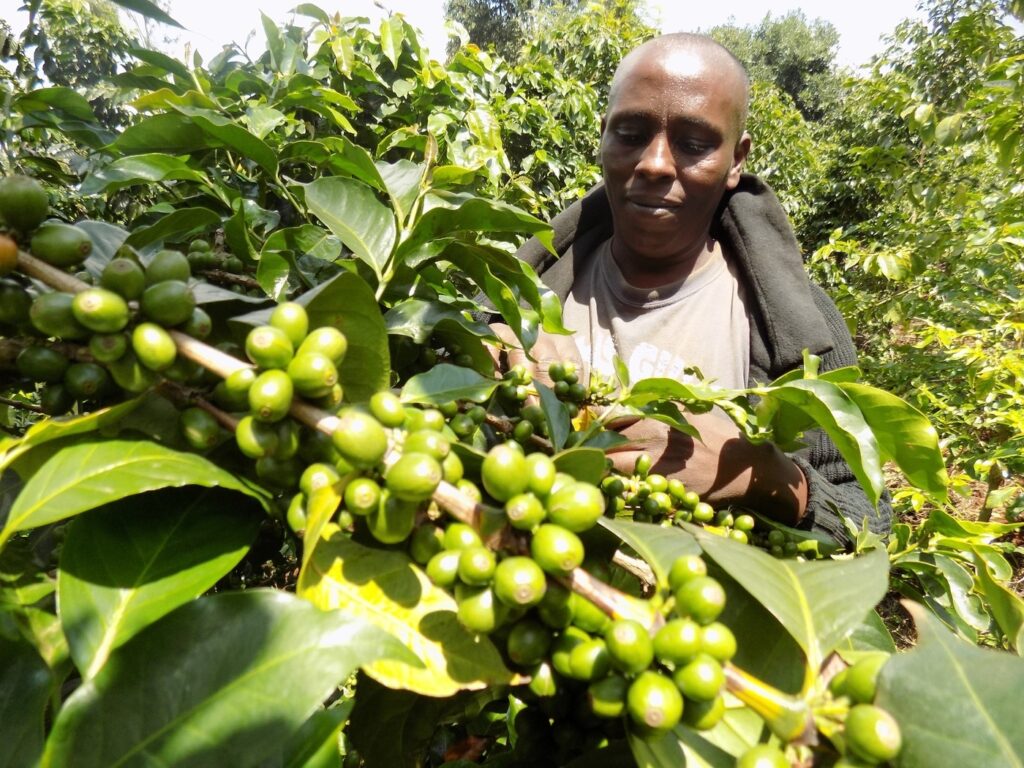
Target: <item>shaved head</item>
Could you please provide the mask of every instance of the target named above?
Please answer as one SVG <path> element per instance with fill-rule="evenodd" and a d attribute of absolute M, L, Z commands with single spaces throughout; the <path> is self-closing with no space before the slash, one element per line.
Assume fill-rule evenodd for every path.
<path fill-rule="evenodd" d="M 688 33 L 673 33 L 657 37 L 637 47 L 622 59 L 611 82 L 608 97 L 608 110 L 611 111 L 623 82 L 639 63 L 654 60 L 663 61 L 666 67 L 671 67 L 674 62 L 684 63 L 687 59 L 701 62 L 705 66 L 712 68 L 724 78 L 735 100 L 735 119 L 736 137 L 741 136 L 745 130 L 748 108 L 750 83 L 745 67 L 729 50 L 711 38 L 704 35 Z"/>

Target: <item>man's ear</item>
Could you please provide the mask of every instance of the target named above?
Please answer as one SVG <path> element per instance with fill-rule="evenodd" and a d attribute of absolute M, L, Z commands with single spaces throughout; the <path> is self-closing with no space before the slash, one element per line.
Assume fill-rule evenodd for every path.
<path fill-rule="evenodd" d="M 727 188 L 731 190 L 738 185 L 743 168 L 750 151 L 752 144 L 752 139 L 749 133 L 745 131 L 735 145 L 732 165 L 729 172 L 727 183 Z"/>
<path fill-rule="evenodd" d="M 607 114 L 602 115 L 600 123 L 600 136 L 603 136 L 606 127 L 607 119 Z"/>

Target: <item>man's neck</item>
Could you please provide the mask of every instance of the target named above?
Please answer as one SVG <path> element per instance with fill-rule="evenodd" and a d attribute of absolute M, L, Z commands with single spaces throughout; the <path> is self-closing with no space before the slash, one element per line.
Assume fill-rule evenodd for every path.
<path fill-rule="evenodd" d="M 656 288 L 682 281 L 692 274 L 698 271 L 711 260 L 718 247 L 717 241 L 709 235 L 701 242 L 697 243 L 687 251 L 678 254 L 670 258 L 648 259 L 628 251 L 613 237 L 611 243 L 611 254 L 626 281 L 631 285 L 638 288 Z"/>

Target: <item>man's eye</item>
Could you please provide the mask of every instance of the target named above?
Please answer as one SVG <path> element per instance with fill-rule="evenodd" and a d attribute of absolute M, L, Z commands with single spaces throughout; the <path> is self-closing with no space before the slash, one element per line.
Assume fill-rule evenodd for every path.
<path fill-rule="evenodd" d="M 646 140 L 646 134 L 639 131 L 631 130 L 625 130 L 621 129 L 616 131 L 616 135 L 621 142 L 631 145 L 638 145 L 642 143 Z"/>
<path fill-rule="evenodd" d="M 689 140 L 681 140 L 676 143 L 676 145 L 680 151 L 690 155 L 702 155 L 707 153 L 712 147 L 706 143 Z"/>

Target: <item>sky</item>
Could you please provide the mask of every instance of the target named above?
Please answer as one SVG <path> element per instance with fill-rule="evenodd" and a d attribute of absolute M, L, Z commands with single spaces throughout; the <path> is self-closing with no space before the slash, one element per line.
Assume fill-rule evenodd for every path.
<path fill-rule="evenodd" d="M 801 10 L 809 20 L 823 19 L 833 23 L 840 35 L 837 64 L 854 68 L 867 63 L 872 55 L 883 50 L 881 38 L 891 33 L 900 20 L 918 14 L 915 0 L 862 0 L 858 2 L 838 2 L 834 0 L 731 0 L 716 2 L 685 0 L 648 0 L 652 24 L 665 32 L 706 30 L 716 25 L 730 22 L 744 26 L 758 23 L 767 14 L 781 16 L 792 10 Z M 257 32 L 248 49 L 252 52 L 262 51 L 263 42 L 260 9 L 277 22 L 285 21 L 300 0 L 171 0 L 169 13 L 187 29 L 163 28 L 164 36 L 178 38 L 160 46 L 166 52 L 182 57 L 188 44 L 192 51 L 198 50 L 205 60 L 212 58 L 225 43 L 236 42 L 244 46 L 250 32 Z M 423 41 L 435 57 L 442 58 L 446 47 L 443 7 L 445 0 L 319 0 L 316 4 L 330 13 L 339 11 L 346 16 L 366 16 L 377 21 L 387 10 L 403 13 L 412 24 L 423 32 Z M 0 17 L 8 21 L 16 33 L 24 29 L 26 16 L 18 11 L 23 0 L 0 0 Z"/>

